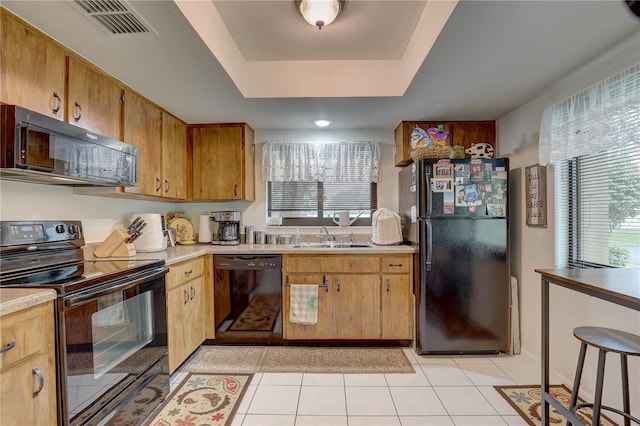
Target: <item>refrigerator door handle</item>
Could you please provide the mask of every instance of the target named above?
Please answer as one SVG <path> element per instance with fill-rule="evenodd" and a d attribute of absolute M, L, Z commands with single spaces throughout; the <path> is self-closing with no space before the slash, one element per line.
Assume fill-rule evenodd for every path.
<path fill-rule="evenodd" d="M 419 177 L 419 181 L 417 186 L 418 194 L 418 216 L 422 218 L 431 216 L 432 212 L 431 185 L 431 165 L 424 160 L 419 160 L 417 166 L 417 173 Z"/>
<path fill-rule="evenodd" d="M 425 237 L 426 248 L 425 267 L 426 271 L 431 271 L 432 247 L 432 225 L 430 220 L 425 220 L 425 227 L 426 239 Z"/>

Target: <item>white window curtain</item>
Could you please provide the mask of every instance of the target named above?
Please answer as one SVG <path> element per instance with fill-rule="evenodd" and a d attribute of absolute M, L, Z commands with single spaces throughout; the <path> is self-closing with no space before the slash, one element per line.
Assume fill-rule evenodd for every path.
<path fill-rule="evenodd" d="M 263 147 L 262 170 L 262 181 L 283 182 L 316 182 L 339 183 L 377 183 L 380 179 L 380 152 L 379 143 L 367 141 L 327 143 L 319 143 L 288 141 L 266 141 Z"/>
<path fill-rule="evenodd" d="M 539 146 L 539 160 L 542 165 L 553 164 L 588 154 L 593 154 L 640 141 L 640 64 L 635 64 L 562 101 L 550 106 L 544 111 L 541 122 Z"/>

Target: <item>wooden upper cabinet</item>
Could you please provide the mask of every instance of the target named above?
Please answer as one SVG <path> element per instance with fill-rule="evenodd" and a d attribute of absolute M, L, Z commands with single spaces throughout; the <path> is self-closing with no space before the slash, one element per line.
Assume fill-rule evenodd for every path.
<path fill-rule="evenodd" d="M 154 196 L 161 196 L 163 188 L 161 171 L 162 161 L 162 111 L 152 104 L 128 89 L 125 94 L 124 119 L 124 142 L 136 146 L 138 150 L 138 187 L 126 187 L 125 192 Z"/>
<path fill-rule="evenodd" d="M 33 30 L 17 18 L 0 8 L 1 47 L 0 54 L 0 101 L 7 104 L 15 104 L 61 120 L 65 119 L 65 51 L 57 44 L 42 34 Z"/>
<path fill-rule="evenodd" d="M 68 99 L 67 118 L 68 122 L 118 140 L 122 140 L 122 127 L 121 123 L 122 107 L 122 97 L 123 87 L 118 81 L 103 73 L 93 66 L 76 57 L 68 56 Z"/>
<path fill-rule="evenodd" d="M 162 197 L 178 199 L 187 199 L 187 189 L 188 172 L 187 167 L 187 127 L 185 123 L 170 114 L 162 112 Z"/>
<path fill-rule="evenodd" d="M 235 124 L 208 124 L 188 126 L 189 143 L 191 144 L 193 170 L 192 179 L 192 197 L 193 201 L 236 200 L 254 200 L 254 130 L 245 122 Z"/>
<path fill-rule="evenodd" d="M 450 145 L 462 145 L 465 149 L 470 148 L 472 143 L 488 143 L 492 145 L 495 153 L 497 152 L 496 131 L 495 121 L 402 121 L 396 127 L 394 133 L 395 157 L 395 166 L 405 166 L 413 162 L 410 156 L 411 146 L 411 134 L 414 128 L 417 126 L 425 130 L 432 127 L 444 126 L 442 129 L 450 133 Z M 466 159 L 470 157 L 469 154 L 465 154 Z"/>

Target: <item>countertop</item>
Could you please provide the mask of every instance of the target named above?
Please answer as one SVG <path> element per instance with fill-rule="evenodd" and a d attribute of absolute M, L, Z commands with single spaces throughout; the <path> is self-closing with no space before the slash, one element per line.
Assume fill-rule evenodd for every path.
<path fill-rule="evenodd" d="M 49 289 L 36 289 L 4 288 L 0 290 L 0 316 L 2 316 L 35 306 L 56 299 L 56 294 L 55 290 Z"/>
<path fill-rule="evenodd" d="M 262 245 L 258 244 L 250 245 L 243 244 L 223 246 L 208 244 L 195 244 L 191 245 L 178 245 L 170 247 L 163 251 L 143 253 L 139 252 L 133 257 L 129 257 L 125 259 L 153 259 L 164 260 L 168 266 L 208 254 L 236 254 L 240 255 L 261 254 L 322 254 L 326 255 L 333 254 L 344 255 L 389 254 L 410 254 L 415 252 L 415 247 L 406 245 L 386 246 L 376 246 L 361 248 L 337 248 L 315 247 L 290 248 L 284 245 Z M 0 289 L 0 315 L 5 315 L 43 303 L 56 298 L 55 290 L 7 288 L 9 289 Z M 89 260 L 94 259 L 93 250 L 98 244 L 88 244 L 85 248 L 85 259 Z"/>
<path fill-rule="evenodd" d="M 168 247 L 165 251 L 149 252 L 145 253 L 141 252 L 137 252 L 136 256 L 126 259 L 157 259 L 164 260 L 167 265 L 170 265 L 208 254 L 236 254 L 240 255 L 255 254 L 323 254 L 327 255 L 332 254 L 346 255 L 381 254 L 411 254 L 415 252 L 415 247 L 406 245 L 384 246 L 377 246 L 361 248 L 338 248 L 316 247 L 289 248 L 284 245 L 264 245 L 258 244 L 248 245 L 244 244 L 223 246 L 208 244 L 194 244 L 192 245 L 177 245 L 174 247 Z M 93 258 L 91 248 L 87 247 L 85 251 L 85 258 L 89 260 Z"/>

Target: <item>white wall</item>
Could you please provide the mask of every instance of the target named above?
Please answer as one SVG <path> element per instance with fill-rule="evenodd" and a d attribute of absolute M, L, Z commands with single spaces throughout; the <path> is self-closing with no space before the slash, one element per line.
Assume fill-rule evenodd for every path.
<path fill-rule="evenodd" d="M 131 214 L 136 213 L 166 212 L 175 209 L 174 204 L 170 203 L 75 195 L 72 188 L 60 186 L 15 182 L 0 180 L 0 220 L 81 220 L 85 233 L 85 242 L 99 242 L 105 239 L 112 230 L 129 221 Z"/>
<path fill-rule="evenodd" d="M 629 63 L 640 61 L 640 37 L 639 33 L 551 86 L 536 98 L 499 119 L 497 124 L 500 155 L 509 155 L 512 174 L 517 178 L 522 176 L 524 167 L 538 163 L 538 141 L 541 116 L 544 108 L 600 80 L 608 74 L 622 68 Z M 554 268 L 554 167 L 547 167 L 548 224 L 546 228 L 525 226 L 525 214 L 522 196 L 517 205 L 511 204 L 512 273 L 519 279 L 520 291 L 522 348 L 539 358 L 541 344 L 540 329 L 541 316 L 540 293 L 540 277 L 533 269 Z M 550 295 L 551 302 L 550 325 L 551 367 L 567 382 L 573 379 L 579 348 L 578 341 L 572 335 L 573 328 L 583 325 L 594 325 L 621 329 L 640 335 L 640 313 L 561 288 L 552 288 Z M 609 356 L 606 370 L 604 403 L 621 408 L 620 372 L 618 357 Z M 630 358 L 630 371 L 632 410 L 637 415 L 640 410 L 640 363 L 636 356 Z M 583 377 L 583 385 L 589 394 L 593 394 L 595 387 L 596 351 L 591 350 L 588 354 Z M 525 188 L 523 179 L 517 179 L 519 193 L 524 194 Z"/>
<path fill-rule="evenodd" d="M 397 210 L 398 204 L 397 175 L 399 170 L 394 167 L 393 132 L 373 129 L 358 129 L 345 131 L 331 131 L 327 130 L 306 132 L 286 130 L 256 131 L 255 140 L 255 202 L 188 203 L 177 206 L 196 223 L 197 216 L 205 212 L 230 210 L 242 212 L 243 225 L 253 225 L 258 229 L 266 229 L 266 184 L 262 180 L 261 166 L 263 145 L 265 141 L 272 140 L 336 141 L 371 141 L 380 142 L 381 152 L 381 181 L 378 185 L 378 207 Z M 370 227 L 353 227 L 348 230 L 355 233 L 366 233 L 370 232 Z M 268 227 L 280 233 L 291 233 L 293 229 L 285 227 Z M 301 233 L 318 233 L 318 227 L 311 227 L 307 229 L 301 228 Z"/>
<path fill-rule="evenodd" d="M 183 211 L 192 222 L 197 233 L 199 215 L 205 212 L 230 210 L 243 212 L 243 224 L 254 225 L 258 228 L 266 227 L 265 200 L 266 190 L 261 178 L 261 168 L 262 148 L 264 140 L 281 139 L 285 140 L 298 139 L 315 141 L 322 140 L 344 141 L 349 140 L 367 140 L 381 142 L 382 181 L 378 185 L 378 206 L 396 210 L 398 205 L 397 184 L 397 171 L 394 166 L 393 137 L 392 131 L 364 129 L 337 132 L 321 131 L 303 133 L 284 130 L 280 131 L 256 132 L 256 161 L 255 165 L 256 187 L 256 198 L 254 202 L 241 201 L 212 203 L 175 203 L 76 195 L 71 187 L 67 187 L 15 182 L 0 180 L 0 220 L 81 220 L 85 231 L 85 239 L 87 243 L 100 242 L 106 238 L 112 230 L 128 222 L 132 213 L 166 213 L 170 211 Z M 371 227 L 355 227 L 349 231 L 356 233 L 368 233 Z M 317 234 L 317 228 L 305 230 Z"/>

